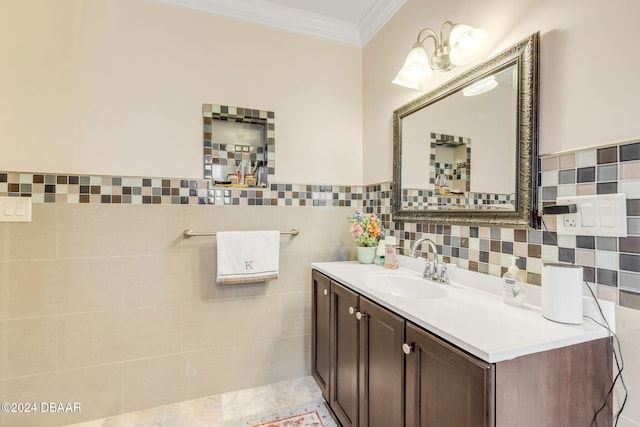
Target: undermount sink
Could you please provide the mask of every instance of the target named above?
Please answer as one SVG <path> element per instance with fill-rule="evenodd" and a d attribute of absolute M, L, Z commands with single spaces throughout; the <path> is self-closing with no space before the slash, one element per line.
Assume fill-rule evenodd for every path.
<path fill-rule="evenodd" d="M 372 274 L 364 277 L 364 285 L 372 291 L 381 293 L 401 298 L 416 299 L 435 299 L 445 297 L 447 294 L 446 290 L 440 285 L 429 281 L 418 276 L 393 274 Z"/>

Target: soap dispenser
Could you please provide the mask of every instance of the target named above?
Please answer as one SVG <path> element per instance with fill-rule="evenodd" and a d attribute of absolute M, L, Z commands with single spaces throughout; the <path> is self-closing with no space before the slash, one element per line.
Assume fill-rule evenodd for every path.
<path fill-rule="evenodd" d="M 376 265 L 384 266 L 385 262 L 385 242 L 384 240 L 380 240 L 378 245 L 376 249 L 376 256 L 375 261 L 374 261 Z"/>
<path fill-rule="evenodd" d="M 396 254 L 396 240 L 395 236 L 385 236 L 385 253 L 384 266 L 388 268 L 398 268 L 398 264 Z"/>
<path fill-rule="evenodd" d="M 518 307 L 522 306 L 525 295 L 524 290 L 524 281 L 517 265 L 516 264 L 517 256 L 511 256 L 511 264 L 506 272 L 503 276 L 503 293 L 504 301 L 506 304 Z"/>

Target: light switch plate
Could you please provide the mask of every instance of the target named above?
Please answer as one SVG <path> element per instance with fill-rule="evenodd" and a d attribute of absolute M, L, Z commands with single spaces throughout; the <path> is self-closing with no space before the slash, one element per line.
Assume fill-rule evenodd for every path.
<path fill-rule="evenodd" d="M 557 234 L 569 235 L 599 236 L 616 237 L 627 237 L 626 195 L 622 193 L 611 194 L 588 196 L 579 196 L 559 197 L 555 200 L 557 205 L 576 204 L 578 213 L 571 214 L 557 215 Z"/>
<path fill-rule="evenodd" d="M 29 197 L 18 197 L 0 196 L 0 222 L 32 222 L 32 199 Z"/>

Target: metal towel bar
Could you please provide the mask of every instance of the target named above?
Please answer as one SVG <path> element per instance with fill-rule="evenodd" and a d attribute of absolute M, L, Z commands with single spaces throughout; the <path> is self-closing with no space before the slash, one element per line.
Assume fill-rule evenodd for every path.
<path fill-rule="evenodd" d="M 194 231 L 191 229 L 187 229 L 183 231 L 183 233 L 184 237 L 188 238 L 195 237 L 212 236 L 216 236 L 217 232 L 198 232 Z M 288 231 L 283 231 L 279 234 L 297 236 L 300 232 L 298 228 L 296 227 Z"/>

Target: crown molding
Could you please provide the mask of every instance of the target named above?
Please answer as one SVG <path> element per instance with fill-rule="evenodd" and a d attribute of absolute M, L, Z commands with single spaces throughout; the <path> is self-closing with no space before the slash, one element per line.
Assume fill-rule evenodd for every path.
<path fill-rule="evenodd" d="M 386 0 L 384 1 L 377 1 L 361 22 L 359 26 L 361 46 L 365 46 L 400 8 L 404 4 L 406 0 Z"/>
<path fill-rule="evenodd" d="M 406 0 L 378 1 L 367 14 L 359 26 L 355 24 L 289 7 L 257 0 L 230 1 L 226 0 L 151 0 L 158 3 L 163 3 L 197 10 L 227 17 L 269 26 L 292 32 L 304 34 L 331 40 L 356 47 L 363 47 L 400 7 Z"/>

